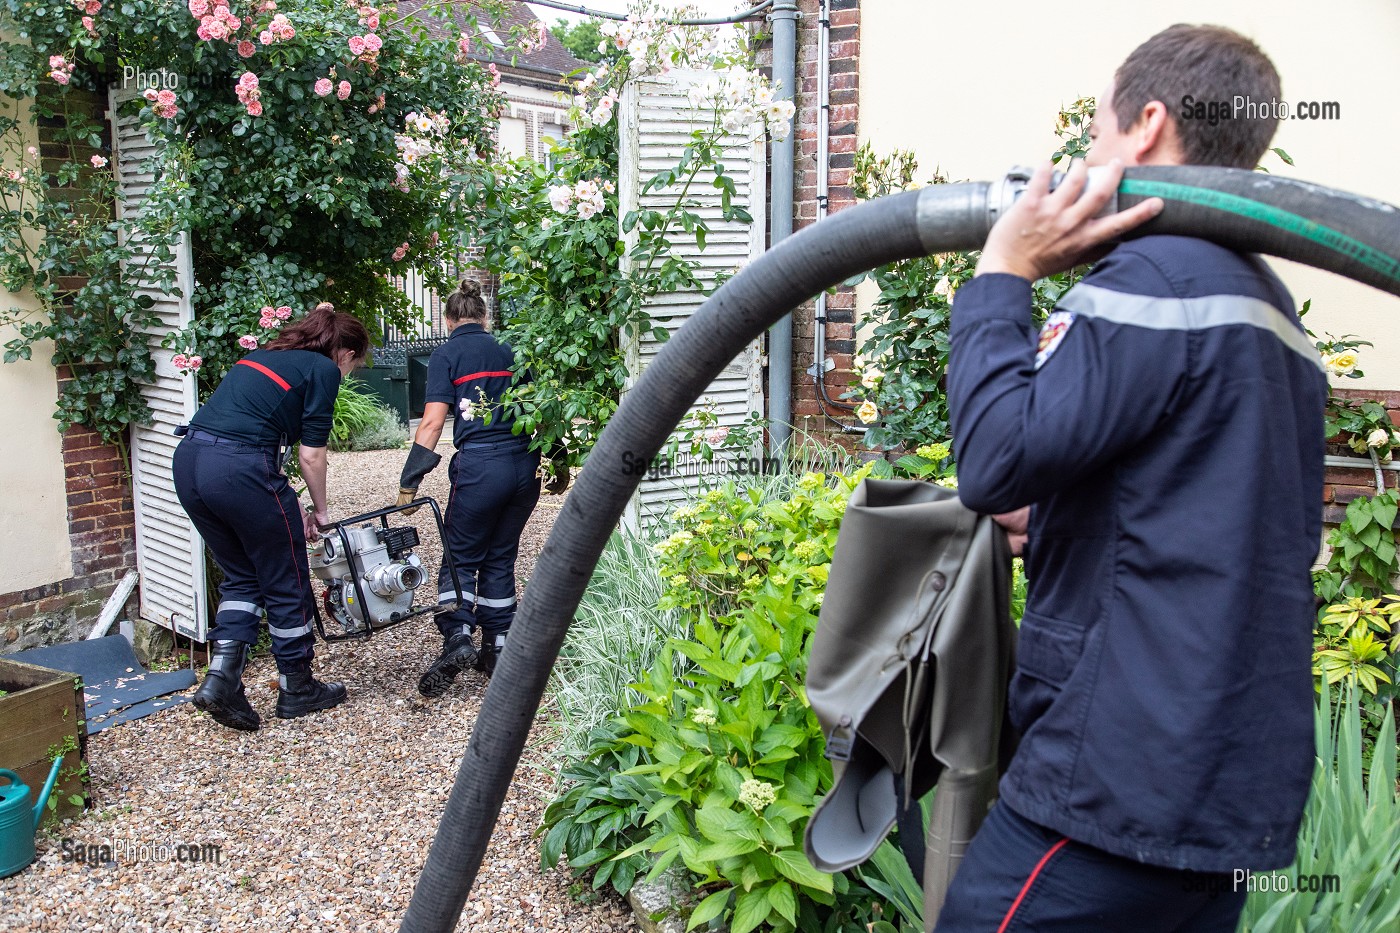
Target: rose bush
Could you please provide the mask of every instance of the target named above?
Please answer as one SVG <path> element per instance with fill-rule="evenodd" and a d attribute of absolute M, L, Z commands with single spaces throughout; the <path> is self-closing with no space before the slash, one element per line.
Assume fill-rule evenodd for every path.
<path fill-rule="evenodd" d="M 241 353 L 271 337 L 287 316 L 268 324 L 263 308 L 301 310 L 325 299 L 373 324 L 408 324 L 411 307 L 391 277 L 415 266 L 436 285 L 464 238 L 463 191 L 481 174 L 501 100 L 490 69 L 460 54 L 476 30 L 475 16 L 501 7 L 497 1 L 452 11 L 465 32 L 459 41 L 432 38 L 421 19 L 366 4 L 313 0 L 190 0 L 185 6 L 150 0 L 105 4 L 99 0 L 2 0 L 0 27 L 17 41 L 0 43 L 0 84 L 13 99 L 33 99 L 32 116 L 56 123 L 74 145 L 65 166 L 102 142 L 102 127 L 82 118 L 66 96 L 80 89 L 103 91 L 118 61 L 125 76 L 161 76 L 159 84 L 124 106 L 140 110 L 152 137 L 163 143 L 146 208 L 169 232 L 188 229 L 193 256 L 195 325 L 169 340 L 211 387 Z M 44 336 L 55 338 L 60 358 L 99 359 L 105 375 L 84 385 L 85 397 L 60 399 L 64 422 L 85 421 L 111 437 L 146 414 L 136 383 L 149 374 L 149 354 L 129 332 L 150 325 L 133 308 L 116 307 L 121 326 L 101 330 L 63 308 L 109 304 L 111 294 L 135 295 L 141 265 L 120 247 L 133 223 L 103 217 L 101 259 L 109 266 L 72 294 L 57 292 L 45 262 L 79 270 L 93 246 L 46 222 L 42 210 L 21 208 L 17 187 L 5 187 L 7 276 L 15 285 L 33 287 L 51 324 L 34 323 L 9 350 L 18 358 Z M 48 189 L 85 176 L 80 170 L 29 163 L 29 195 L 48 201 Z M 123 333 L 128 359 L 92 353 Z M 26 251 L 14 247 L 38 224 L 46 245 Z M 115 198 L 109 175 L 94 209 L 100 215 Z M 2 126 L 8 137 L 17 139 L 22 117 L 17 115 Z"/>
<path fill-rule="evenodd" d="M 706 292 L 713 286 L 696 277 L 697 264 L 675 249 L 682 239 L 704 249 L 708 228 L 693 194 L 701 184 L 719 192 L 723 219 L 746 222 L 752 219 L 733 199 L 738 188 L 723 166 L 726 150 L 768 132 L 785 135 L 790 130 L 791 102 L 774 103 L 771 85 L 755 71 L 748 47 L 722 42 L 711 28 L 674 26 L 663 21 L 652 6 L 642 5 L 624 22 L 604 24 L 602 32 L 613 57 L 573 79 L 570 118 L 576 129 L 556 144 L 548 166 L 531 159 L 497 161 L 466 198 L 475 223 L 470 242 L 482 252 L 479 264 L 500 275 L 499 297 L 506 335 L 533 375 L 531 383 L 516 387 L 508 401 L 522 430 L 534 432 L 534 445 L 546 450 L 567 449 L 572 463 L 581 461 L 616 408 L 628 375 L 625 342 L 645 332 L 662 341 L 668 333 L 645 309 L 657 294 L 686 290 Z M 665 74 L 680 66 L 715 70 L 715 80 L 696 89 L 690 102 L 708 116 L 703 127 L 694 131 L 678 163 L 640 181 L 650 206 L 619 216 L 617 106 L 629 81 Z M 736 433 L 730 447 L 750 435 Z"/>

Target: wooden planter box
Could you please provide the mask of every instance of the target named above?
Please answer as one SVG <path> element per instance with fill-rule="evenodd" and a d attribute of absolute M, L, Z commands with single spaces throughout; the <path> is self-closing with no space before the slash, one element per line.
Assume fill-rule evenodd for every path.
<path fill-rule="evenodd" d="M 81 815 L 86 805 L 88 791 L 84 781 L 87 732 L 84 720 L 84 694 L 79 676 L 0 657 L 0 689 L 7 693 L 0 697 L 0 767 L 15 771 L 35 796 L 41 792 L 59 749 L 69 748 L 52 795 L 58 803 L 48 814 L 56 813 L 58 819 Z M 75 796 L 82 799 L 82 805 L 75 805 L 69 798 Z"/>

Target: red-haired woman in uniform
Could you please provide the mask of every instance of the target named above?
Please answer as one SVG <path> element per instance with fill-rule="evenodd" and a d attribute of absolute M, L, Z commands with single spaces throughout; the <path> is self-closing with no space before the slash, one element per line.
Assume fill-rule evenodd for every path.
<path fill-rule="evenodd" d="M 261 721 L 246 697 L 241 679 L 250 646 L 257 641 L 260 619 L 266 617 L 280 678 L 276 712 L 280 718 L 294 718 L 338 705 L 348 696 L 342 684 L 321 682 L 312 676 L 314 610 L 306 546 L 329 521 L 326 494 L 327 448 L 340 381 L 366 359 L 370 336 L 360 321 L 324 302 L 268 344 L 238 361 L 192 420 L 172 459 L 176 492 L 191 521 L 209 547 L 224 576 L 210 639 L 211 657 L 208 671 L 192 702 L 225 727 L 252 731 Z M 303 511 L 282 470 L 281 449 L 298 443 L 301 474 L 312 502 L 309 510 Z"/>

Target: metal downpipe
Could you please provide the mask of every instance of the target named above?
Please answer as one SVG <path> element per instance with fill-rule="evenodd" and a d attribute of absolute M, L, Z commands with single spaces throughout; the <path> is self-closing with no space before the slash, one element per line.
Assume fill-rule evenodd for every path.
<path fill-rule="evenodd" d="M 793 324 L 790 310 L 776 320 L 768 333 L 767 351 L 768 363 L 768 409 L 769 451 L 773 457 L 783 457 L 790 442 L 792 415 Z M 784 139 L 772 141 L 770 221 L 770 250 L 792 234 L 795 178 L 795 151 L 798 120 L 795 112 L 792 129 Z M 789 99 L 796 105 L 797 20 L 800 14 L 795 0 L 777 0 L 767 17 L 773 25 L 773 78 L 776 99 Z"/>

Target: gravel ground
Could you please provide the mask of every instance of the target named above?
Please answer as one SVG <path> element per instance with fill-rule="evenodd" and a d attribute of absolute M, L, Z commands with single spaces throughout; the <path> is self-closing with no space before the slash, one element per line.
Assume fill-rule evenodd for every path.
<path fill-rule="evenodd" d="M 377 633 L 366 643 L 317 644 L 317 676 L 346 683 L 350 700 L 334 710 L 287 722 L 275 718 L 276 670 L 270 656 L 253 661 L 245 677 L 249 699 L 264 719 L 260 732 L 244 733 L 222 728 L 187 704 L 93 735 L 88 746 L 93 808 L 83 819 L 39 836 L 39 858 L 27 871 L 0 881 L 0 927 L 9 932 L 92 929 L 149 930 L 395 930 L 412 894 L 485 691 L 484 675 L 469 670 L 443 698 L 426 702 L 416 693 L 416 681 L 441 644 L 427 616 Z M 541 871 L 535 832 L 554 785 L 551 728 L 547 706 L 541 712 L 459 928 L 477 931 L 621 931 L 637 929 L 624 902 L 612 895 L 587 906 L 572 899 L 567 871 Z M 330 455 L 331 515 L 344 517 L 391 503 L 404 457 L 402 450 Z M 518 576 L 527 579 L 564 497 L 544 496 L 523 536 Z M 161 860 L 136 848 L 212 843 L 221 847 L 219 864 Z M 435 572 L 441 552 L 429 512 L 422 510 L 409 520 L 421 528 L 420 557 Z M 65 837 L 71 854 L 89 846 L 111 845 L 115 865 L 64 861 Z M 446 462 L 424 483 L 423 492 L 446 504 Z"/>

